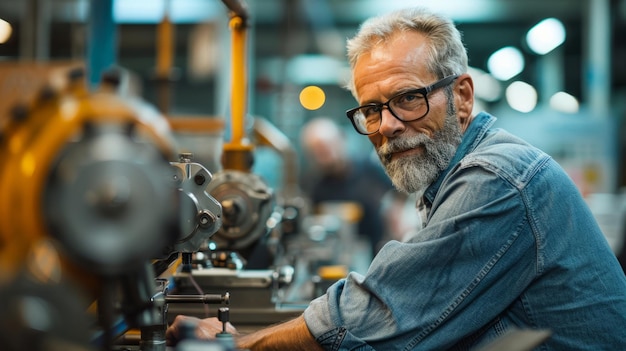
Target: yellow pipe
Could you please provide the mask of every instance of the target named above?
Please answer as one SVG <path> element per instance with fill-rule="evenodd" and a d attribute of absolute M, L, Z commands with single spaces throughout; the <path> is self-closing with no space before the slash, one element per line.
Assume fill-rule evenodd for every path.
<path fill-rule="evenodd" d="M 157 26 L 157 55 L 156 74 L 159 79 L 169 80 L 170 78 L 171 70 L 174 64 L 175 32 L 175 28 L 168 15 L 166 14 Z"/>
<path fill-rule="evenodd" d="M 232 133 L 230 142 L 233 146 L 242 145 L 245 135 L 244 123 L 247 100 L 246 71 L 245 61 L 246 53 L 246 31 L 245 24 L 242 17 L 238 16 L 233 16 L 229 22 L 229 27 L 232 32 L 232 44 L 231 55 L 232 59 L 231 78 L 231 127 Z"/>
<path fill-rule="evenodd" d="M 174 66 L 176 49 L 175 38 L 175 27 L 169 16 L 169 5 L 168 3 L 166 11 L 161 21 L 157 26 L 157 39 L 156 44 L 157 50 L 156 67 L 158 102 L 158 107 L 163 114 L 169 113 L 171 104 L 171 92 L 170 94 L 172 75 L 172 70 Z"/>

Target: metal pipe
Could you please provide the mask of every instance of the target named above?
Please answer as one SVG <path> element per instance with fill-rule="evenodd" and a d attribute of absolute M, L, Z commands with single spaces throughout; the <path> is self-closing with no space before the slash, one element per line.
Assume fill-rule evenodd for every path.
<path fill-rule="evenodd" d="M 246 63 L 246 30 L 244 21 L 242 17 L 236 16 L 230 19 L 229 26 L 232 32 L 231 65 L 232 63 L 231 100 L 231 111 L 232 132 L 231 143 L 235 145 L 240 145 L 243 141 L 245 134 L 244 124 L 245 118 L 247 99 L 246 100 L 247 90 Z"/>
<path fill-rule="evenodd" d="M 90 8 L 88 34 L 87 63 L 90 87 L 94 88 L 100 84 L 102 73 L 109 69 L 112 65 L 116 64 L 117 54 L 117 28 L 113 14 L 113 0 L 92 1 Z"/>
<path fill-rule="evenodd" d="M 229 21 L 229 27 L 231 31 L 231 82 L 230 103 L 231 137 L 229 143 L 225 144 L 222 161 L 224 169 L 235 169 L 240 171 L 249 172 L 253 162 L 253 157 L 252 155 L 253 147 L 249 142 L 245 135 L 245 121 L 247 105 L 247 75 L 246 66 L 247 48 L 246 44 L 247 34 L 247 20 L 248 16 L 246 8 L 243 1 L 227 0 L 223 0 L 224 4 L 231 10 L 231 17 Z"/>
<path fill-rule="evenodd" d="M 241 0 L 222 0 L 222 1 L 230 11 L 231 11 L 237 16 L 241 17 L 244 21 L 244 23 L 246 22 L 249 16 L 247 6 L 245 2 Z"/>
<path fill-rule="evenodd" d="M 228 292 L 223 295 L 217 294 L 191 295 L 168 295 L 165 297 L 166 303 L 192 303 L 215 304 L 220 304 L 224 303 L 228 304 L 230 301 L 230 296 Z"/>

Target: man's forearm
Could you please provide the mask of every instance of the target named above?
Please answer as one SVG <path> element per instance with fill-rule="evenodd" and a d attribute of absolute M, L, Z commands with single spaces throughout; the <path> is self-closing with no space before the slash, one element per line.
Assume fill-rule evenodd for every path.
<path fill-rule="evenodd" d="M 237 337 L 237 347 L 243 349 L 248 349 L 254 351 L 279 350 L 323 350 L 308 330 L 303 315 L 290 321 L 263 329 L 253 333 L 243 336 Z"/>

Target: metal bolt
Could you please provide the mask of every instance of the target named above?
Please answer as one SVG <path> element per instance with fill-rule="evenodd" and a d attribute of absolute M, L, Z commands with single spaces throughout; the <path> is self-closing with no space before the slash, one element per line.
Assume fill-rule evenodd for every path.
<path fill-rule="evenodd" d="M 198 185 L 203 185 L 205 183 L 206 179 L 204 175 L 202 174 L 196 174 L 194 178 L 195 183 Z"/>
<path fill-rule="evenodd" d="M 210 227 L 214 222 L 215 224 L 215 218 L 211 212 L 205 210 L 198 212 L 196 219 L 200 227 L 205 229 Z"/>
<path fill-rule="evenodd" d="M 193 154 L 189 152 L 179 153 L 179 161 L 182 163 L 190 163 L 193 158 Z"/>

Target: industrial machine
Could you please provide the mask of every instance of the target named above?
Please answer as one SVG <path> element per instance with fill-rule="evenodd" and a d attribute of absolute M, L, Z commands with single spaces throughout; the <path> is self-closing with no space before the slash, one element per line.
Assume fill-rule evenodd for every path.
<path fill-rule="evenodd" d="M 212 295 L 174 296 L 168 293 L 169 280 L 156 278 L 172 269 L 179 257 L 197 251 L 221 226 L 222 206 L 204 190 L 213 177 L 202 165 L 191 162 L 189 155 L 182 155 L 176 162 L 175 146 L 166 121 L 155 109 L 139 100 L 118 95 L 115 88 L 121 77 L 114 73 L 104 76 L 101 88 L 89 93 L 84 80 L 84 69 L 68 69 L 60 83 L 44 86 L 34 100 L 14 106 L 11 115 L 2 119 L 0 144 L 0 297 L 3 301 L 0 313 L 0 341 L 6 350 L 114 349 L 119 336 L 132 329 L 140 330 L 139 346 L 143 350 L 165 350 L 166 307 L 171 303 L 228 303 L 228 294 Z"/>
<path fill-rule="evenodd" d="M 137 98 L 117 93 L 117 88 L 123 77 L 121 71 L 106 73 L 99 88 L 91 92 L 85 81 L 85 70 L 80 64 L 50 78 L 32 99 L 25 99 L 0 118 L 0 297 L 0 345 L 8 350 L 165 350 L 165 333 L 172 306 L 193 306 L 203 312 L 207 304 L 220 304 L 219 315 L 227 319 L 232 286 L 209 282 L 215 289 L 181 290 L 192 278 L 192 267 L 199 267 L 200 256 L 213 257 L 227 255 L 242 268 L 251 268 L 255 258 L 263 258 L 256 264 L 269 268 L 262 271 L 263 290 L 272 293 L 276 284 L 285 285 L 291 279 L 288 267 L 277 271 L 269 269 L 277 252 L 283 212 L 276 204 L 275 193 L 259 177 L 249 172 L 250 145 L 246 145 L 241 134 L 226 145 L 223 160 L 226 168 L 214 175 L 187 153 L 179 154 L 167 120 L 159 111 Z M 240 2 L 224 2 L 232 11 L 231 27 L 239 40 L 235 50 L 243 50 L 246 24 L 241 15 L 245 9 Z M 234 129 L 242 128 L 244 110 L 233 108 Z M 214 269 L 230 269 L 222 258 L 223 267 L 213 259 Z"/>
<path fill-rule="evenodd" d="M 0 343 L 2 350 L 126 350 L 165 351 L 165 331 L 168 324 L 177 314 L 208 316 L 208 304 L 218 304 L 217 315 L 226 322 L 230 316 L 242 332 L 295 317 L 303 311 L 305 304 L 285 303 L 286 290 L 294 279 L 293 261 L 284 256 L 285 236 L 299 230 L 299 205 L 292 193 L 280 197 L 259 176 L 250 172 L 254 150 L 244 132 L 245 98 L 245 38 L 247 10 L 240 1 L 223 1 L 230 10 L 230 28 L 233 33 L 232 136 L 220 151 L 223 168 L 213 173 L 194 161 L 192 153 L 179 153 L 167 117 L 140 99 L 119 93 L 117 88 L 124 77 L 122 71 L 106 73 L 96 91 L 90 90 L 85 81 L 85 70 L 80 64 L 62 69 L 37 90 L 34 97 L 15 104 L 8 114 L 0 116 L 0 297 Z M 276 145 L 279 140 L 265 130 L 258 133 L 264 143 Z M 217 351 L 232 349 L 232 342 L 215 345 Z"/>
<path fill-rule="evenodd" d="M 176 272 L 172 288 L 177 294 L 193 294 L 230 292 L 230 319 L 242 331 L 250 330 L 294 317 L 302 312 L 303 306 L 282 307 L 280 296 L 293 279 L 294 270 L 288 262 L 282 261 L 285 229 L 292 231 L 296 225 L 298 217 L 294 206 L 287 206 L 271 187 L 259 176 L 250 171 L 254 160 L 254 146 L 247 137 L 245 128 L 247 84 L 246 69 L 246 40 L 249 23 L 247 8 L 242 1 L 224 1 L 229 11 L 229 28 L 231 32 L 231 71 L 230 138 L 223 146 L 221 158 L 222 168 L 214 174 L 212 181 L 206 187 L 206 191 L 222 205 L 222 226 L 209 241 L 208 245 L 194 254 L 188 267 Z M 177 304 L 170 306 L 169 315 L 172 320 L 176 314 L 194 315 L 200 317 L 206 316 L 206 311 L 198 306 Z M 273 143 L 274 135 L 264 139 L 265 143 Z"/>

